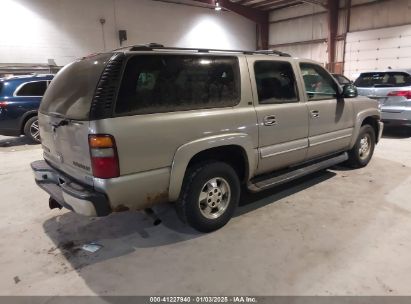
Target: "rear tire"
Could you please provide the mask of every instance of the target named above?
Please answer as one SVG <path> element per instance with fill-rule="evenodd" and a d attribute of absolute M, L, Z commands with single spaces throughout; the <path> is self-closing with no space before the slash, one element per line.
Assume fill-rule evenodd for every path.
<path fill-rule="evenodd" d="M 35 143 L 39 143 L 41 142 L 39 128 L 38 121 L 38 117 L 36 116 L 31 118 L 25 123 L 24 129 L 24 133 L 29 139 Z"/>
<path fill-rule="evenodd" d="M 192 227 L 197 230 L 205 233 L 214 231 L 224 226 L 232 217 L 238 204 L 240 197 L 240 184 L 239 179 L 234 169 L 229 165 L 223 162 L 209 162 L 189 168 L 185 178 L 180 197 L 176 204 L 177 213 L 183 222 L 187 223 Z"/>
<path fill-rule="evenodd" d="M 361 168 L 367 166 L 371 159 L 373 155 L 375 147 L 376 137 L 374 129 L 369 125 L 365 125 L 361 127 L 356 143 L 353 148 L 349 152 L 349 158 L 347 163 L 350 167 L 357 168 Z"/>

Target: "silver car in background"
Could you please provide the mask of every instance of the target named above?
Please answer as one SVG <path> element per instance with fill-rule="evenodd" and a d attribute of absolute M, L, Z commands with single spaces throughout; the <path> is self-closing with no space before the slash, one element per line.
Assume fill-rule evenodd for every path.
<path fill-rule="evenodd" d="M 359 95 L 365 96 L 379 101 L 382 114 L 382 119 L 386 126 L 411 126 L 411 69 L 406 69 L 404 70 L 390 70 L 383 72 L 367 72 L 361 74 L 354 84 L 358 89 Z"/>

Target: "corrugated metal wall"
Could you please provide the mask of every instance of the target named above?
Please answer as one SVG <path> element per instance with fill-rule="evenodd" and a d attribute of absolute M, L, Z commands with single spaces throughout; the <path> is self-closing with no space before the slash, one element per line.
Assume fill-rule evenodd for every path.
<path fill-rule="evenodd" d="M 304 4 L 298 6 L 287 8 L 281 10 L 273 11 L 270 15 L 269 45 L 273 46 L 278 50 L 290 53 L 294 56 L 304 58 L 310 58 L 325 63 L 327 56 L 327 47 L 325 40 L 328 34 L 327 24 L 327 15 L 325 9 L 317 5 Z M 313 43 L 300 43 L 316 40 L 318 40 Z"/>
<path fill-rule="evenodd" d="M 345 63 L 345 74 L 353 80 L 362 72 L 380 70 L 385 70 L 389 67 L 394 69 L 411 68 L 411 0 L 391 0 L 354 8 L 352 12 L 350 31 L 347 36 L 346 54 Z"/>
<path fill-rule="evenodd" d="M 336 62 L 343 62 L 345 56 L 345 72 L 349 77 L 354 78 L 363 70 L 372 70 L 389 67 L 411 67 L 410 57 L 411 49 L 411 0 L 352 0 L 352 4 L 349 33 L 347 35 L 347 42 L 346 47 L 343 38 L 347 31 L 347 12 L 345 8 L 346 0 L 340 0 L 340 12 L 338 34 L 340 39 L 337 43 Z M 305 4 L 272 12 L 270 16 L 270 28 L 269 43 L 272 47 L 292 54 L 293 56 L 312 59 L 326 64 L 328 60 L 327 45 L 325 41 L 328 37 L 328 30 L 327 15 L 325 9 L 317 5 Z M 307 42 L 313 40 L 312 44 Z"/>

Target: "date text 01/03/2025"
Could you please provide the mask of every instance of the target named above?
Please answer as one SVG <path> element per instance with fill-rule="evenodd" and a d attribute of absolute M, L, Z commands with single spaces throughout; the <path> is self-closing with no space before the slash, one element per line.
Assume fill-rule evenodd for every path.
<path fill-rule="evenodd" d="M 150 303 L 207 303 L 258 303 L 257 299 L 254 297 L 235 296 L 231 297 L 209 297 L 205 296 L 189 297 L 179 297 L 175 296 L 173 297 L 150 297 Z"/>

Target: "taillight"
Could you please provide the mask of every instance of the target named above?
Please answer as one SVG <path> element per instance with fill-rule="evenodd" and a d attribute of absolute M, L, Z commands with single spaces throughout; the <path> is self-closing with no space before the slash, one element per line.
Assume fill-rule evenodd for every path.
<path fill-rule="evenodd" d="M 411 91 L 409 90 L 405 91 L 394 91 L 389 93 L 388 96 L 394 96 L 405 97 L 407 99 L 411 99 Z"/>
<path fill-rule="evenodd" d="M 8 102 L 4 101 L 0 101 L 0 109 L 4 109 L 7 108 Z"/>
<path fill-rule="evenodd" d="M 119 163 L 115 141 L 113 136 L 104 134 L 102 135 L 89 135 L 89 143 L 91 160 L 93 175 L 95 177 L 105 179 L 119 177 L 120 175 Z"/>

